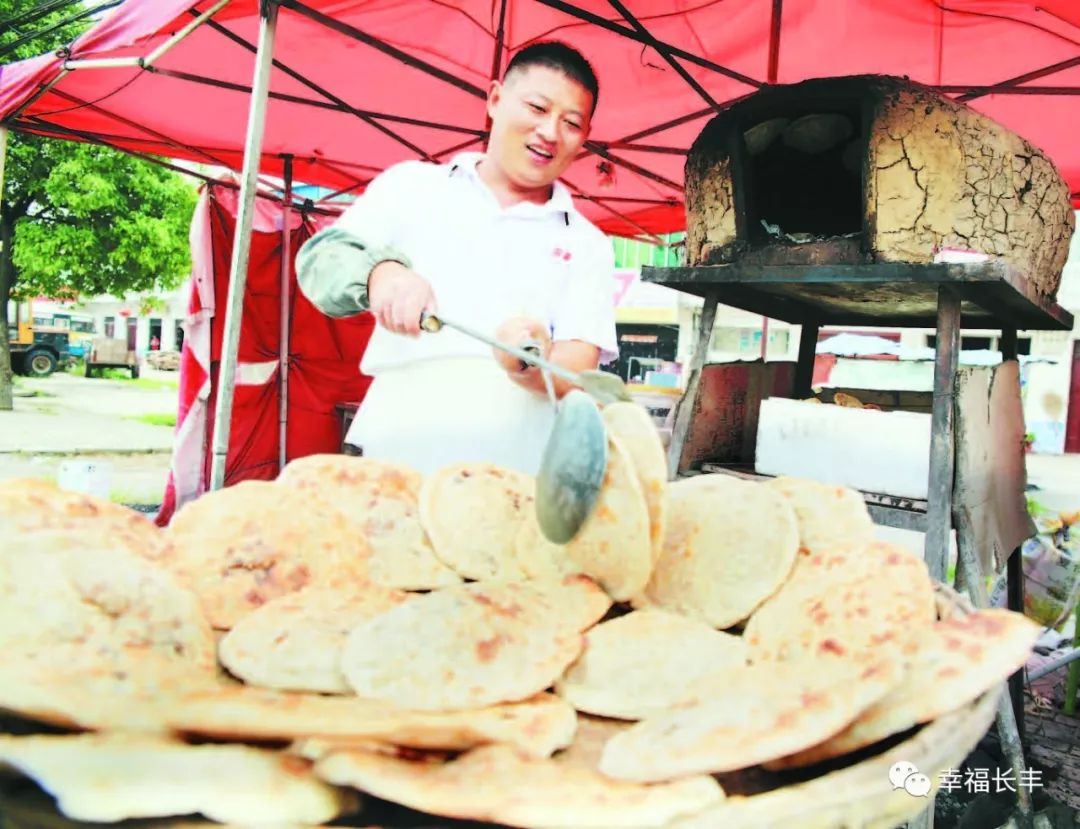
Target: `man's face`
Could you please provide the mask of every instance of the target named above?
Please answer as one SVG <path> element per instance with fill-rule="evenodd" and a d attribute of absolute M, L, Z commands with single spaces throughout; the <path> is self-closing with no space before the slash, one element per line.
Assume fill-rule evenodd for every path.
<path fill-rule="evenodd" d="M 534 65 L 513 71 L 503 83 L 493 82 L 488 99 L 488 113 L 492 121 L 488 155 L 514 184 L 524 189 L 549 187 L 569 166 L 587 138 L 593 101 L 591 93 L 559 70 Z"/>

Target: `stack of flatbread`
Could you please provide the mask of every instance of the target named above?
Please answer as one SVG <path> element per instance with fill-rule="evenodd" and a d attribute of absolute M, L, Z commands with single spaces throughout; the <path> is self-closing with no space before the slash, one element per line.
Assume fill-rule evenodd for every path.
<path fill-rule="evenodd" d="M 578 536 L 566 546 L 546 542 L 535 523 L 533 479 L 490 464 L 459 464 L 424 478 L 412 470 L 358 457 L 318 456 L 293 461 L 275 482 L 247 482 L 205 495 L 182 509 L 164 531 L 124 508 L 36 481 L 0 484 L 0 645 L 0 707 L 9 733 L 0 735 L 1 809 L 10 827 L 140 820 L 139 826 L 187 826 L 197 819 L 238 826 L 439 825 L 415 813 L 519 827 L 650 827 L 750 825 L 733 819 L 786 784 L 971 704 L 1024 663 L 1039 629 L 1020 615 L 996 609 L 939 619 L 933 585 L 920 558 L 875 540 L 861 496 L 842 488 L 789 478 L 761 484 L 719 475 L 667 482 L 661 441 L 648 415 L 632 403 L 605 407 L 611 459 L 597 507 Z M 755 792 L 726 797 L 727 775 L 746 772 L 769 782 Z M 49 822 L 28 818 L 48 795 Z"/>

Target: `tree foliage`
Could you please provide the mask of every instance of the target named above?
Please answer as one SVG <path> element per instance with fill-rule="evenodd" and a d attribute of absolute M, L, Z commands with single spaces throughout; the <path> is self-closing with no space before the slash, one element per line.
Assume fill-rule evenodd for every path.
<path fill-rule="evenodd" d="M 13 296 L 91 296 L 105 293 L 122 296 L 129 292 L 173 288 L 189 270 L 188 227 L 196 199 L 195 186 L 177 174 L 133 156 L 101 146 L 52 139 L 14 131 L 9 134 L 0 217 L 0 328 L 6 328 L 8 300 Z M 89 14 L 116 5 L 115 1 L 73 2 L 66 0 L 0 0 L 0 62 L 9 62 L 41 54 L 70 44 L 94 19 Z M 0 337 L 0 409 L 11 409 L 11 370 L 6 337 Z"/>
<path fill-rule="evenodd" d="M 174 287 L 189 270 L 188 228 L 197 195 L 193 186 L 178 175 L 131 156 L 100 146 L 21 136 L 9 146 L 4 222 L 11 216 L 16 220 L 13 250 L 16 296 L 109 295 L 122 296 L 129 292 Z"/>

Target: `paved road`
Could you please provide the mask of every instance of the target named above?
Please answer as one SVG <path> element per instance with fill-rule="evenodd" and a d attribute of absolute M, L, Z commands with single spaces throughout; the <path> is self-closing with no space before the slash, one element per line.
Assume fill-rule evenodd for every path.
<path fill-rule="evenodd" d="M 173 427 L 153 425 L 137 420 L 139 416 L 154 414 L 175 414 L 177 405 L 176 373 L 146 371 L 142 381 L 87 378 L 58 373 L 46 378 L 17 378 L 15 411 L 0 414 L 0 453 L 20 452 L 30 454 L 59 453 L 169 452 L 172 445 Z"/>
<path fill-rule="evenodd" d="M 17 378 L 15 411 L 0 413 L 0 480 L 22 477 L 58 479 L 62 464 L 77 460 L 105 465 L 110 473 L 112 499 L 123 503 L 159 504 L 167 481 L 173 434 L 172 426 L 152 425 L 138 420 L 138 416 L 152 414 L 175 414 L 177 405 L 176 372 L 143 371 L 143 382 L 78 377 L 59 373 L 47 378 Z"/>

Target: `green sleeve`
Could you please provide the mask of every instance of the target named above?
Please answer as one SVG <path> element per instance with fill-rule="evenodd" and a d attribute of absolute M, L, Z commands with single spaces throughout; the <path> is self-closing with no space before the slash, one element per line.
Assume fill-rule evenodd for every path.
<path fill-rule="evenodd" d="M 367 283 L 372 269 L 383 261 L 396 261 L 411 268 L 410 260 L 399 251 L 367 245 L 362 239 L 354 234 L 336 227 L 330 227 L 317 233 L 307 240 L 297 253 L 296 262 L 297 279 L 301 291 L 320 311 L 331 317 L 345 317 L 357 314 L 368 309 Z"/>

